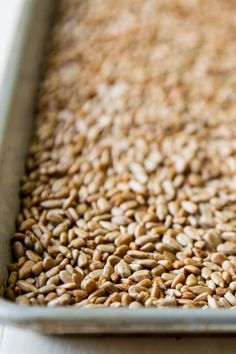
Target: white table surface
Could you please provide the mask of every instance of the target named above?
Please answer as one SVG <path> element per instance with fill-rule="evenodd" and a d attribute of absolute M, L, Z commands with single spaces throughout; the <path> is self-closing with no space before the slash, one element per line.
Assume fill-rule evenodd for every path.
<path fill-rule="evenodd" d="M 129 354 L 150 354 L 163 353 L 168 354 L 172 353 L 179 354 L 198 354 L 201 352 L 204 354 L 230 354 L 236 352 L 236 340 L 234 336 L 226 337 L 227 336 L 204 337 L 169 337 L 147 336 L 121 336 L 117 337 L 111 336 L 66 336 L 68 337 L 43 336 L 20 329 L 0 326 L 0 354 L 73 354 L 77 353 L 84 354 L 90 354 L 94 353 L 101 354 L 116 354 L 120 353 Z M 26 0 L 0 0 L 0 89 L 1 87 L 1 81 L 14 32 L 17 19 L 19 16 L 22 5 Z"/>

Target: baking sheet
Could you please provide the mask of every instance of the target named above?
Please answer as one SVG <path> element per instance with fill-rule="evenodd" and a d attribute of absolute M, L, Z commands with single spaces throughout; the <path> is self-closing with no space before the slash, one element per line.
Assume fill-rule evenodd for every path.
<path fill-rule="evenodd" d="M 10 259 L 9 241 L 14 229 L 14 221 L 19 203 L 18 198 L 19 180 L 23 173 L 25 157 L 32 129 L 33 117 L 33 102 L 42 55 L 43 45 L 47 39 L 47 32 L 51 11 L 54 1 L 50 0 L 29 0 L 25 3 L 5 75 L 4 84 L 5 91 L 1 93 L 0 116 L 1 125 L 0 142 L 0 240 L 0 284 L 3 285 L 6 278 L 6 265 Z M 160 309 L 153 308 L 147 309 L 104 308 L 98 309 L 85 309 L 69 307 L 57 308 L 22 307 L 2 299 L 0 299 L 0 322 L 26 327 L 45 333 L 63 334 L 68 333 L 192 333 L 236 333 L 236 319 L 235 310 L 187 309 L 172 308 Z"/>

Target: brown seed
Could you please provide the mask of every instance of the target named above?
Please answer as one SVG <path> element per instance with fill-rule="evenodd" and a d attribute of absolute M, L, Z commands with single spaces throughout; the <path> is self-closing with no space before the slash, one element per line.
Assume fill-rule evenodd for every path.
<path fill-rule="evenodd" d="M 84 279 L 81 284 L 81 286 L 82 290 L 83 290 L 88 293 L 91 293 L 97 289 L 97 285 L 95 281 L 92 279 Z"/>
<path fill-rule="evenodd" d="M 214 271 L 211 275 L 211 279 L 213 280 L 215 284 L 223 288 L 225 284 L 224 280 L 221 275 L 220 275 L 215 272 Z"/>
<path fill-rule="evenodd" d="M 221 252 L 226 255 L 235 255 L 236 253 L 236 244 L 232 242 L 229 241 L 222 244 L 219 244 L 217 247 L 217 251 L 220 252 Z"/>
<path fill-rule="evenodd" d="M 123 260 L 120 261 L 120 262 L 115 265 L 114 269 L 117 274 L 122 278 L 126 278 L 130 276 L 131 274 L 131 270 L 129 264 L 127 263 Z"/>
<path fill-rule="evenodd" d="M 215 309 L 219 307 L 216 300 L 211 296 L 209 294 L 207 297 L 209 307 L 213 309 Z"/>
<path fill-rule="evenodd" d="M 48 256 L 46 256 L 43 260 L 43 268 L 46 270 L 48 270 L 56 266 L 56 263 L 52 257 Z"/>
<path fill-rule="evenodd" d="M 37 291 L 37 288 L 35 286 L 24 280 L 21 280 L 17 281 L 16 285 L 22 290 L 25 292 L 32 292 Z"/>
<path fill-rule="evenodd" d="M 34 265 L 32 268 L 32 273 L 36 274 L 34 275 L 39 275 L 43 270 L 43 263 L 44 262 L 40 261 L 35 264 Z"/>
<path fill-rule="evenodd" d="M 135 242 L 137 245 L 138 246 L 142 246 L 148 243 L 149 242 L 155 242 L 161 237 L 158 235 L 152 235 L 148 236 L 141 236 L 136 239 Z"/>
<path fill-rule="evenodd" d="M 171 285 L 172 288 L 175 288 L 178 284 L 182 284 L 180 283 L 184 284 L 185 280 L 185 277 L 183 273 L 180 273 L 176 275 Z"/>
<path fill-rule="evenodd" d="M 227 291 L 224 296 L 224 297 L 231 305 L 236 306 L 236 297 L 229 291 Z"/>
<path fill-rule="evenodd" d="M 60 272 L 59 271 L 59 276 L 60 280 L 64 283 L 71 283 L 72 281 L 72 276 L 68 271 L 64 270 Z"/>
<path fill-rule="evenodd" d="M 198 208 L 196 204 L 192 202 L 188 201 L 183 201 L 181 204 L 182 208 L 190 214 L 195 214 L 197 212 Z"/>
<path fill-rule="evenodd" d="M 126 244 L 120 246 L 115 250 L 114 255 L 117 255 L 119 257 L 124 257 L 129 249 L 129 248 Z"/>
<path fill-rule="evenodd" d="M 163 298 L 165 299 L 161 299 L 157 300 L 157 307 L 173 307 L 177 306 L 177 303 L 175 298 Z"/>
<path fill-rule="evenodd" d="M 68 305 L 70 302 L 70 295 L 68 294 L 64 294 L 48 302 L 48 306 L 50 307 L 54 307 Z"/>
<path fill-rule="evenodd" d="M 133 240 L 133 235 L 125 234 L 127 235 L 121 235 L 115 239 L 114 243 L 116 246 L 127 245 Z"/>
<path fill-rule="evenodd" d="M 98 245 L 97 248 L 100 252 L 105 253 L 113 253 L 115 249 L 114 245 L 110 244 L 105 244 L 103 245 Z"/>
<path fill-rule="evenodd" d="M 21 279 L 29 277 L 31 275 L 32 269 L 35 264 L 32 260 L 29 260 L 25 262 L 19 270 L 19 279 Z"/>
<path fill-rule="evenodd" d="M 31 250 L 27 250 L 25 253 L 26 257 L 30 260 L 31 260 L 36 263 L 40 261 L 41 261 L 42 258 L 35 252 Z"/>
<path fill-rule="evenodd" d="M 60 280 L 59 275 L 57 274 L 51 277 L 47 280 L 46 285 L 52 285 L 50 284 L 57 285 L 58 285 Z"/>
<path fill-rule="evenodd" d="M 212 262 L 217 264 L 220 265 L 227 259 L 224 253 L 217 252 L 217 253 L 212 254 L 211 259 Z"/>
<path fill-rule="evenodd" d="M 128 304 L 130 305 L 127 307 L 132 308 L 140 308 L 144 306 L 140 303 L 136 301 L 134 301 Z"/>
<path fill-rule="evenodd" d="M 201 286 L 197 285 L 195 286 L 191 286 L 189 287 L 190 291 L 192 291 L 195 295 L 199 295 L 203 293 L 206 293 L 211 294 L 212 292 L 212 290 L 205 286 Z"/>
<path fill-rule="evenodd" d="M 21 242 L 17 241 L 15 241 L 12 246 L 12 250 L 15 257 L 18 259 L 23 256 L 24 256 L 24 247 Z"/>
<path fill-rule="evenodd" d="M 135 263 L 142 265 L 145 268 L 153 268 L 157 266 L 157 262 L 155 260 L 151 259 L 137 259 L 139 260 L 135 260 Z"/>
<path fill-rule="evenodd" d="M 236 281 L 232 281 L 229 285 L 230 289 L 234 291 L 236 291 Z"/>
<path fill-rule="evenodd" d="M 21 224 L 20 229 L 21 231 L 25 231 L 31 229 L 31 228 L 35 223 L 36 225 L 36 221 L 34 219 L 30 218 L 28 219 L 27 219 Z"/>
<path fill-rule="evenodd" d="M 212 271 L 212 270 L 206 267 L 205 267 L 201 269 L 201 276 L 205 279 L 210 279 Z"/>
<path fill-rule="evenodd" d="M 25 295 L 21 295 L 17 297 L 16 298 L 15 300 L 17 304 L 24 305 L 30 305 L 30 303 L 28 299 Z"/>
<path fill-rule="evenodd" d="M 47 278 L 50 278 L 54 276 L 60 272 L 60 267 L 58 266 L 56 266 L 48 270 L 45 274 Z"/>
<path fill-rule="evenodd" d="M 40 294 L 47 294 L 54 291 L 56 289 L 56 285 L 54 284 L 49 284 L 51 285 L 46 285 L 40 288 L 38 291 Z"/>
<path fill-rule="evenodd" d="M 69 245 L 67 246 L 70 248 L 80 249 L 81 247 L 85 246 L 85 241 L 80 237 L 77 238 L 71 241 Z"/>
<path fill-rule="evenodd" d="M 88 263 L 88 259 L 85 253 L 81 252 L 80 253 L 78 259 L 78 263 L 77 261 L 78 266 L 82 268 L 86 267 Z"/>
<path fill-rule="evenodd" d="M 138 282 L 142 281 L 141 280 L 150 278 L 150 271 L 146 270 L 141 270 L 134 272 L 130 277 L 131 280 Z"/>

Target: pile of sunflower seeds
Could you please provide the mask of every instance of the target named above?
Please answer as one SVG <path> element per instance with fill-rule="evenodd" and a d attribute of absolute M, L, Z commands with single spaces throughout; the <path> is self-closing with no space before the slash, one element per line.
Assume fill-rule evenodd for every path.
<path fill-rule="evenodd" d="M 21 185 L 21 208 L 17 220 L 17 231 L 12 239 L 14 262 L 8 265 L 9 276 L 5 293 L 8 299 L 24 305 L 96 307 L 104 306 L 137 308 L 170 306 L 215 308 L 236 306 L 236 68 L 235 60 L 236 46 L 235 1 L 218 0 L 128 0 L 63 0 L 59 2 L 57 20 L 52 31 L 51 43 L 37 99 L 35 131 L 26 163 L 26 172 Z"/>

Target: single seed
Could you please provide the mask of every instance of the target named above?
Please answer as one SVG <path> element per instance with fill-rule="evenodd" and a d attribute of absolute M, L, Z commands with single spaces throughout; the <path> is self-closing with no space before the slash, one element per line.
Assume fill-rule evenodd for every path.
<path fill-rule="evenodd" d="M 64 294 L 48 302 L 48 306 L 50 307 L 54 307 L 68 305 L 70 303 L 70 299 L 71 299 L 69 294 Z"/>
<path fill-rule="evenodd" d="M 32 292 L 37 291 L 37 288 L 35 286 L 24 280 L 21 280 L 17 281 L 16 285 L 22 290 L 25 292 Z"/>
<path fill-rule="evenodd" d="M 83 290 L 88 293 L 91 293 L 97 289 L 97 285 L 95 281 L 92 279 L 84 279 L 81 284 L 81 286 L 82 290 Z"/>
<path fill-rule="evenodd" d="M 115 265 L 114 269 L 117 274 L 122 278 L 126 278 L 130 276 L 131 274 L 131 270 L 129 264 L 127 263 L 123 260 L 120 261 L 120 262 Z"/>
<path fill-rule="evenodd" d="M 21 242 L 17 241 L 15 241 L 12 246 L 12 251 L 14 256 L 18 259 L 23 256 L 24 256 L 24 247 Z"/>
<path fill-rule="evenodd" d="M 130 277 L 131 280 L 138 282 L 142 281 L 141 280 L 150 278 L 150 271 L 146 270 L 141 270 L 134 272 Z"/>
<path fill-rule="evenodd" d="M 236 306 L 236 297 L 229 291 L 227 291 L 224 296 L 224 297 L 231 305 Z"/>
<path fill-rule="evenodd" d="M 196 204 L 192 202 L 188 201 L 183 201 L 181 204 L 182 208 L 190 214 L 195 214 L 197 212 L 198 208 Z"/>
<path fill-rule="evenodd" d="M 29 277 L 31 275 L 32 269 L 35 264 L 32 260 L 29 260 L 25 262 L 19 270 L 19 279 L 21 279 Z"/>
<path fill-rule="evenodd" d="M 28 299 L 25 295 L 21 295 L 17 297 L 16 298 L 15 300 L 17 304 L 24 305 L 30 305 L 30 303 Z"/>

